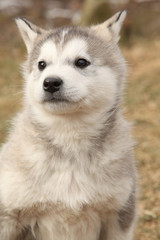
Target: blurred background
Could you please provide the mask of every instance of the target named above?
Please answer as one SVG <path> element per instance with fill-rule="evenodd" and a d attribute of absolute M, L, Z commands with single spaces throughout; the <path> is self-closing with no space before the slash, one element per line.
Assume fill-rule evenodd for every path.
<path fill-rule="evenodd" d="M 124 108 L 124 114 L 127 119 L 133 122 L 134 126 L 133 131 L 136 141 L 136 146 L 135 153 L 137 161 L 137 166 L 139 174 L 138 182 L 140 187 L 139 192 L 138 212 L 139 218 L 135 234 L 135 240 L 156 240 L 160 239 L 160 145 L 160 0 L 99 0 L 36 0 L 0 0 L 0 145 L 4 142 L 8 133 L 12 116 L 21 108 L 23 81 L 20 72 L 20 65 L 25 59 L 26 50 L 16 27 L 14 18 L 23 16 L 36 24 L 46 28 L 56 27 L 64 25 L 81 25 L 85 26 L 102 22 L 118 11 L 124 9 L 128 9 L 128 15 L 123 28 L 121 36 L 120 44 L 123 54 L 127 60 L 128 64 L 128 81 L 126 89 Z"/>

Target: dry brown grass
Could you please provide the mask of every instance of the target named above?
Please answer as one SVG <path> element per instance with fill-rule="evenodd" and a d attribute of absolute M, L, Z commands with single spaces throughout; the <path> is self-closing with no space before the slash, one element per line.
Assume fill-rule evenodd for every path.
<path fill-rule="evenodd" d="M 123 52 L 128 60 L 129 66 L 129 81 L 127 85 L 126 103 L 125 106 L 126 117 L 135 123 L 133 133 L 137 141 L 136 151 L 137 165 L 139 173 L 139 180 L 140 190 L 138 206 L 139 206 L 139 219 L 135 235 L 135 240 L 156 240 L 160 239 L 160 175 L 159 167 L 160 149 L 160 40 L 148 42 L 140 40 L 136 40 L 134 44 L 130 49 L 123 47 Z M 15 35 L 11 36 L 1 36 L 0 39 L 1 43 L 0 48 L 0 142 L 2 143 L 4 140 L 10 124 L 8 121 L 20 107 L 21 97 L 22 81 L 19 72 L 19 64 L 23 58 L 24 51 L 22 49 L 22 45 Z"/>
<path fill-rule="evenodd" d="M 127 109 L 127 117 L 132 120 L 134 120 L 135 125 L 133 130 L 137 144 L 135 152 L 136 152 L 137 163 L 139 175 L 139 184 L 140 188 L 139 193 L 139 220 L 136 232 L 136 240 L 156 240 L 160 239 L 160 169 L 159 171 L 160 163 L 159 159 L 160 157 L 160 60 L 159 56 L 160 50 L 160 40 L 150 41 L 152 42 L 137 41 L 131 49 L 123 49 L 124 54 L 128 60 L 130 65 L 129 78 L 127 89 L 126 101 Z"/>

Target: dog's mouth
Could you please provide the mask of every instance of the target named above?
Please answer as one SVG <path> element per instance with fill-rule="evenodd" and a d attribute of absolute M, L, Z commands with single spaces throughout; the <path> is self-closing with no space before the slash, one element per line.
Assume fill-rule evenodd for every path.
<path fill-rule="evenodd" d="M 44 98 L 44 103 L 67 103 L 70 101 L 68 99 L 60 97 L 51 97 L 53 98 L 45 99 Z"/>

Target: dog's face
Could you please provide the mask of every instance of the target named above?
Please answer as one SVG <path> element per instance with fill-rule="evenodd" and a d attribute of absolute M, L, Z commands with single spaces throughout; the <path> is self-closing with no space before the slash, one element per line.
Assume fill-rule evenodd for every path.
<path fill-rule="evenodd" d="M 38 109 L 47 111 L 58 114 L 65 114 L 77 112 L 86 112 L 104 107 L 107 111 L 112 107 L 119 93 L 125 70 L 125 63 L 118 49 L 117 44 L 120 28 L 126 14 L 125 12 L 117 13 L 117 14 L 104 23 L 90 28 L 70 27 L 62 28 L 49 31 L 42 30 L 24 19 L 18 19 L 17 24 L 28 49 L 28 59 L 25 65 L 26 91 L 27 100 L 30 104 Z"/>

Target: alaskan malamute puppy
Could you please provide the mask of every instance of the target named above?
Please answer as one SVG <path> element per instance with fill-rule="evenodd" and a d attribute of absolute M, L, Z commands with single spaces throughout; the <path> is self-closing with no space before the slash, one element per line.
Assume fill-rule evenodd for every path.
<path fill-rule="evenodd" d="M 27 48 L 28 56 L 24 66 L 25 87 L 24 92 L 24 107 L 14 120 L 12 130 L 1 152 L 0 161 L 0 240 L 100 240 L 132 240 L 135 217 L 136 174 L 132 151 L 133 145 L 129 125 L 122 116 L 121 106 L 126 70 L 125 62 L 118 47 L 119 33 L 127 12 L 121 11 L 100 25 L 89 27 L 64 27 L 47 31 L 42 29 L 23 19 L 16 20 L 19 29 Z"/>

